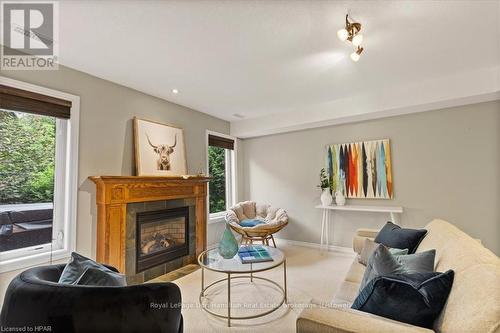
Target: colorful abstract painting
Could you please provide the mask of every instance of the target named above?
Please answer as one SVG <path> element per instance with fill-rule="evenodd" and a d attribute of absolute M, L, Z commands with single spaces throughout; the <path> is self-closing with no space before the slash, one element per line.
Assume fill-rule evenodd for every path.
<path fill-rule="evenodd" d="M 340 144 L 327 145 L 327 171 L 331 181 L 331 188 L 333 193 L 340 191 L 348 198 L 365 198 L 388 199 L 393 198 L 393 185 L 392 174 L 390 142 L 389 139 L 378 140 Z"/>

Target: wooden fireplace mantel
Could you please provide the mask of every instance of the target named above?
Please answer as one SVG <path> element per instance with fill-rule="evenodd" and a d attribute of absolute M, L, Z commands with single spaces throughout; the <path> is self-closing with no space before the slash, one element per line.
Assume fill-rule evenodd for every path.
<path fill-rule="evenodd" d="M 211 178 L 203 176 L 162 177 L 154 176 L 92 176 L 88 178 L 96 184 L 97 224 L 97 245 L 96 258 L 98 262 L 104 263 L 114 266 L 121 272 L 125 272 L 126 238 L 126 216 L 128 203 L 194 198 L 196 203 L 196 257 L 206 249 L 207 206 L 206 202 L 207 192 L 207 183 Z"/>

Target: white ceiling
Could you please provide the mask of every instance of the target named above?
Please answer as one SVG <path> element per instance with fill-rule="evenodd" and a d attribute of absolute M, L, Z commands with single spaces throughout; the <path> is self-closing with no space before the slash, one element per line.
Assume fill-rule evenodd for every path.
<path fill-rule="evenodd" d="M 232 122 L 232 133 L 244 137 L 259 135 L 253 128 L 259 124 L 289 120 L 286 126 L 268 124 L 268 133 L 300 128 L 308 122 L 313 126 L 324 124 L 326 120 L 342 117 L 346 119 L 357 114 L 367 114 L 423 104 L 499 92 L 500 55 L 500 1 L 435 1 L 64 1 L 60 3 L 60 57 L 64 65 L 215 116 Z M 353 47 L 338 40 L 335 32 L 342 27 L 347 12 L 363 25 L 365 51 L 357 64 L 348 59 Z M 424 94 L 420 101 L 412 99 L 417 94 Z M 457 82 L 467 82 L 468 86 L 458 86 Z M 239 120 L 234 114 L 244 115 L 245 119 Z M 170 91 L 175 88 L 181 92 L 175 95 Z M 381 99 L 391 99 L 392 105 Z M 401 100 L 393 99 L 396 93 Z"/>

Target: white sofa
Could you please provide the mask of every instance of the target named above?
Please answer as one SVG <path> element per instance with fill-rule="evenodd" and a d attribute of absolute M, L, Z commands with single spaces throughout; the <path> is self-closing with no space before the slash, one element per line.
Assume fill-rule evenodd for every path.
<path fill-rule="evenodd" d="M 476 240 L 472 238 L 451 224 L 441 220 L 434 220 L 424 228 L 429 231 L 415 252 L 420 252 L 436 248 L 435 270 L 441 272 L 451 269 L 455 271 L 453 286 L 446 305 L 436 321 L 432 330 L 403 323 L 349 308 L 358 294 L 360 284 L 365 268 L 356 258 L 352 264 L 341 286 L 334 296 L 330 306 L 313 305 L 303 310 L 296 323 L 298 333 L 347 333 L 364 332 L 405 333 L 429 333 L 433 332 L 448 333 L 500 333 L 500 259 Z M 366 238 L 374 238 L 378 230 L 360 229 L 353 240 L 353 249 L 359 254 Z"/>

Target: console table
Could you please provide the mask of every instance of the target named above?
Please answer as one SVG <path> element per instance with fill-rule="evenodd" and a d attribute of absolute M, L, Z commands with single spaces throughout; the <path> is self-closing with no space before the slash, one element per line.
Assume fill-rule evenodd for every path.
<path fill-rule="evenodd" d="M 365 212 L 388 213 L 390 214 L 390 218 L 393 223 L 398 224 L 395 214 L 399 214 L 403 213 L 403 207 L 389 206 L 372 206 L 350 205 L 345 205 L 341 206 L 335 205 L 327 206 L 319 205 L 314 208 L 322 209 L 322 216 L 321 235 L 320 248 L 323 249 L 323 245 L 326 244 L 327 251 L 329 246 L 329 232 L 328 232 L 331 214 L 329 214 L 333 211 L 348 211 Z"/>

